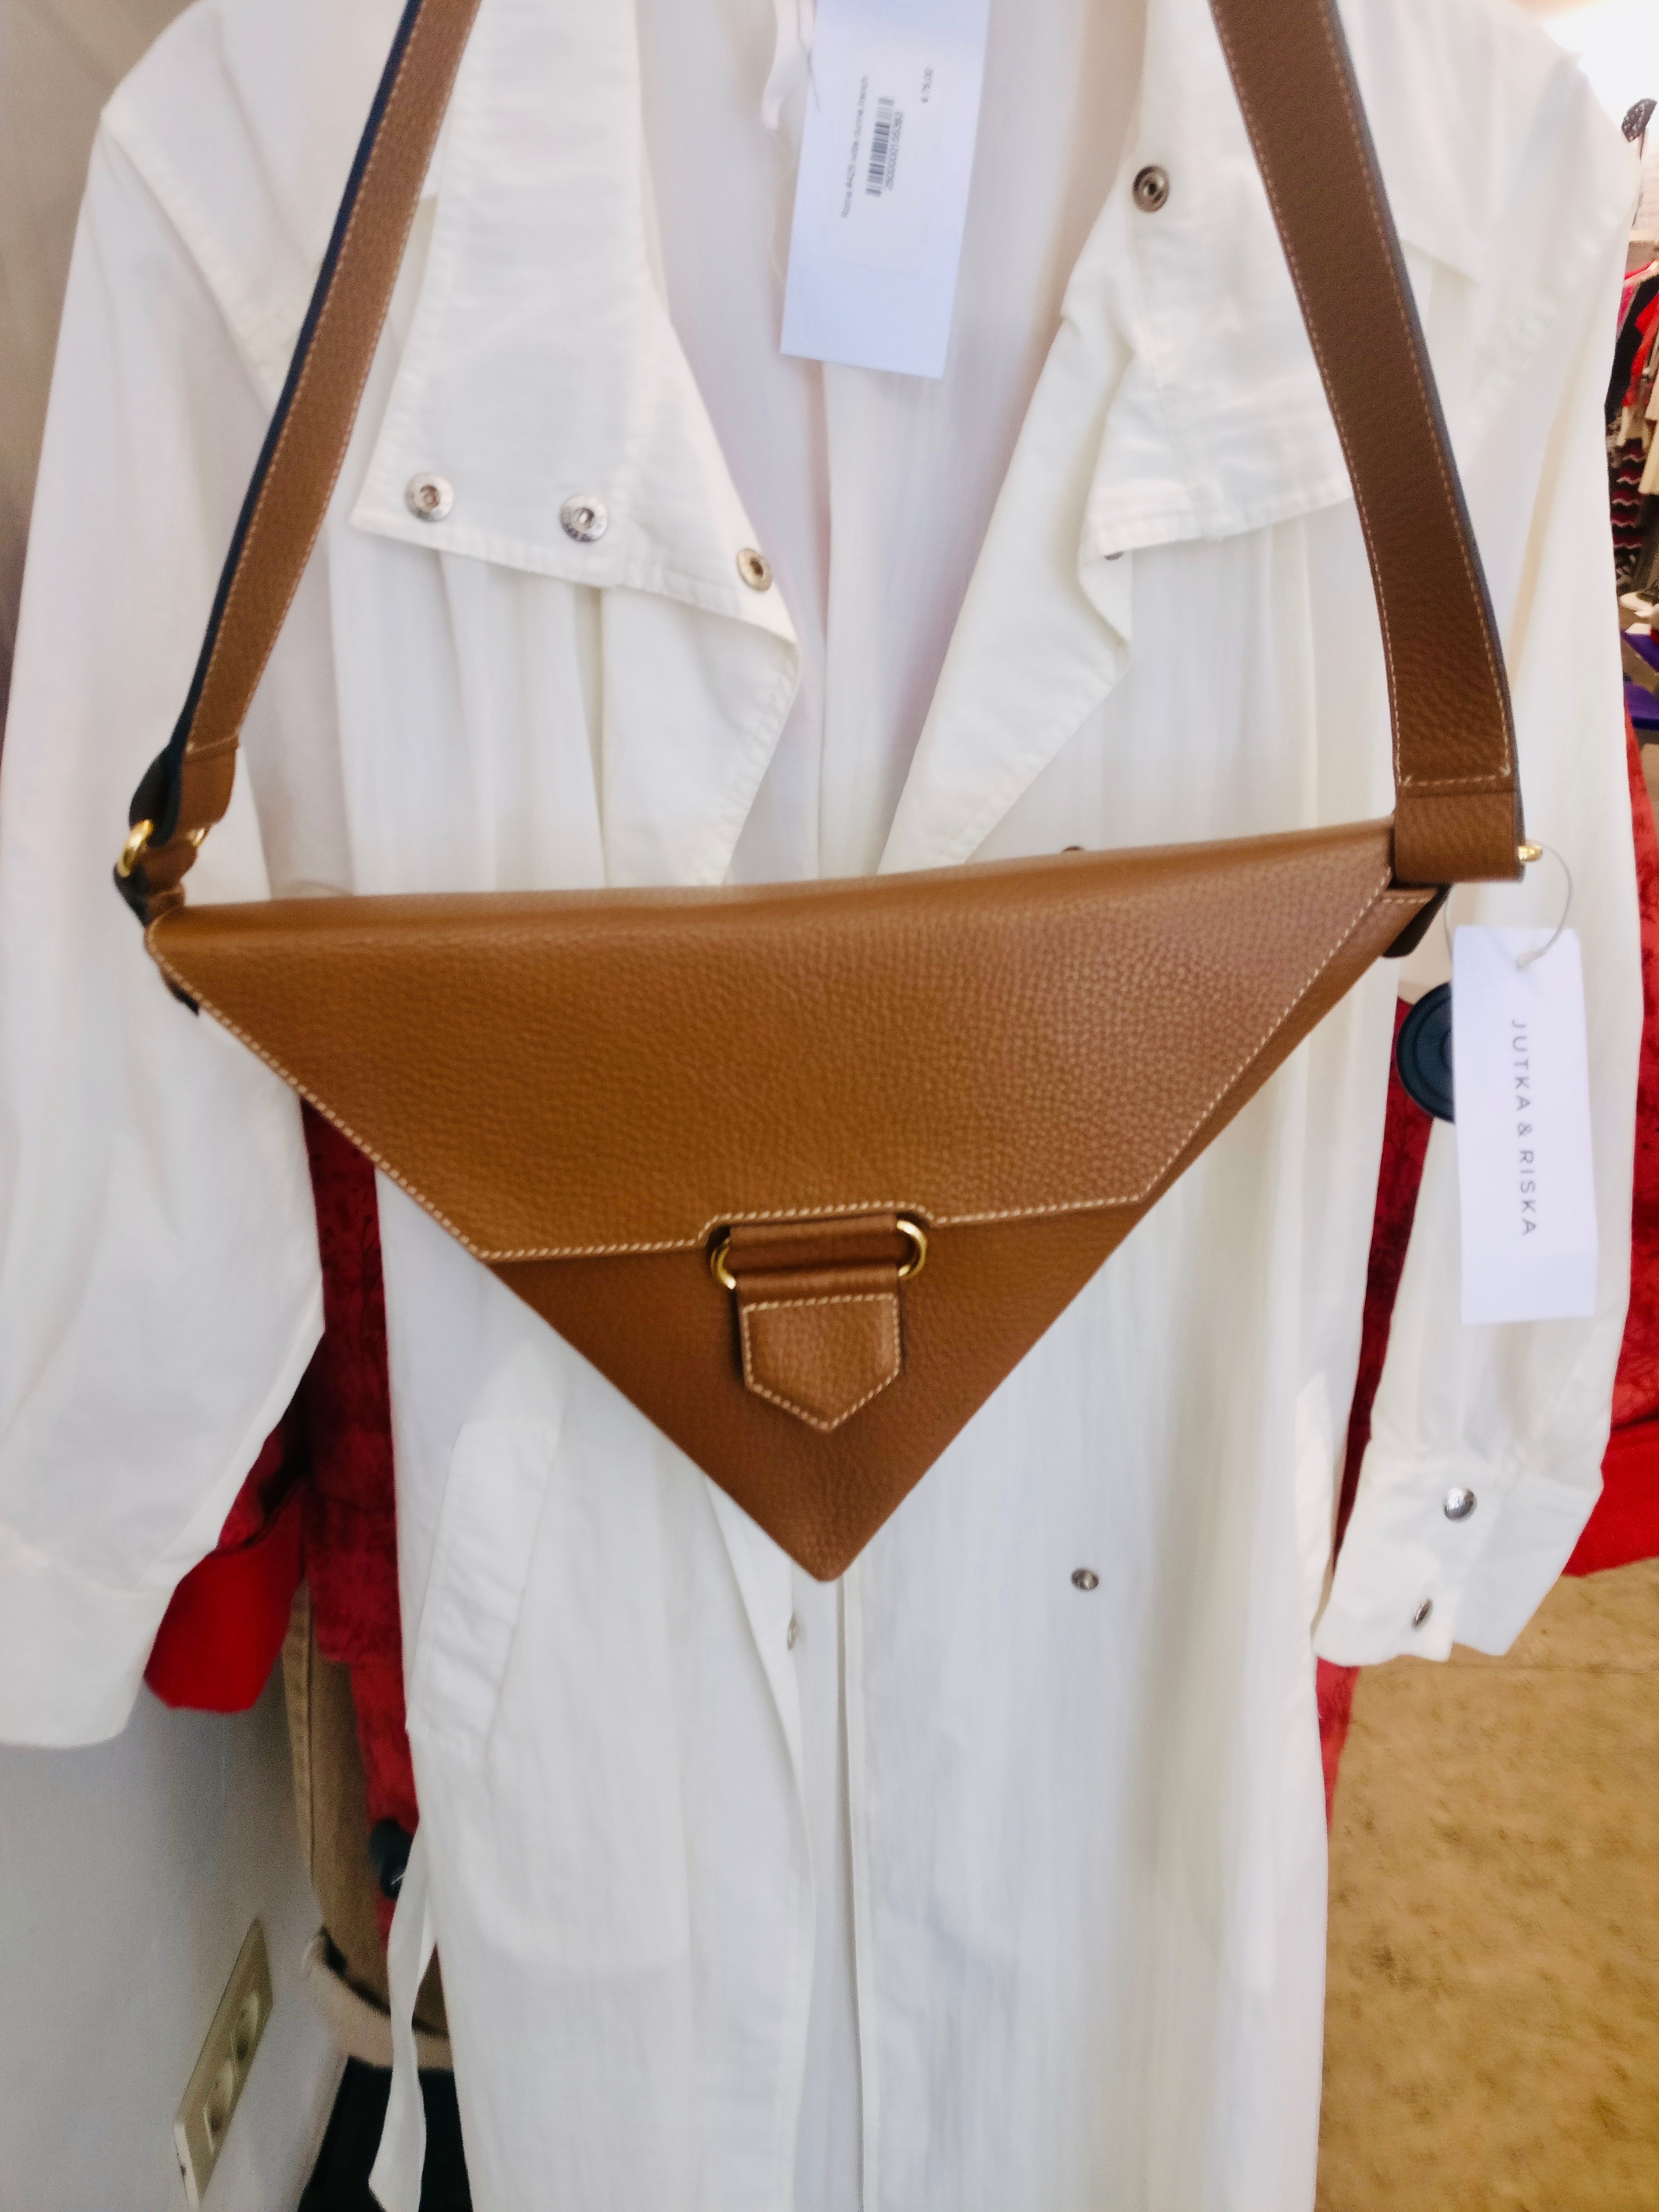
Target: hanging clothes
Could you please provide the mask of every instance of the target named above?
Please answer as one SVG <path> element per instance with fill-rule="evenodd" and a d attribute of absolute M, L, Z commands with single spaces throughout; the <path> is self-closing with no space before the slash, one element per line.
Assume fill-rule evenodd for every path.
<path fill-rule="evenodd" d="M 1652 465 L 1654 337 L 1659 325 L 1659 269 L 1649 266 L 1628 274 L 1621 293 L 1619 327 L 1604 410 L 1607 422 L 1610 503 L 1613 539 L 1615 581 L 1620 590 L 1645 579 L 1649 567 L 1643 555 L 1651 513 L 1646 502 L 1654 488 L 1648 480 Z"/>
<path fill-rule="evenodd" d="M 475 2203 L 660 2212 L 1111 2207 L 1114 2212 L 1294 2212 L 1312 2203 L 1320 2069 L 1324 1838 L 1312 1653 L 1342 1661 L 1508 1644 L 1569 1554 L 1595 1493 L 1626 1290 L 1632 1103 L 1641 1011 L 1633 873 L 1604 605 L 1607 530 L 1600 420 L 1632 182 L 1629 156 L 1569 63 L 1522 18 L 1468 1 L 1374 0 L 1348 26 L 1513 672 L 1529 827 L 1571 858 L 1586 965 L 1601 1266 L 1595 1316 L 1499 1332 L 1460 1328 L 1451 1164 L 1432 1143 L 1352 1522 L 1327 1598 L 1334 1485 L 1356 1362 L 1396 975 L 1369 976 L 1127 1241 L 833 1589 L 812 1584 L 627 1404 L 386 1181 L 379 1184 L 409 1731 Z M 1387 811 L 1386 670 L 1341 455 L 1211 21 L 1200 0 L 996 8 L 951 357 L 939 383 L 812 367 L 777 353 L 781 275 L 806 76 L 763 121 L 776 19 L 747 0 L 485 0 L 324 538 L 250 719 L 236 799 L 198 869 L 200 896 L 755 879 L 1251 833 Z M 0 809 L 0 1732 L 50 1743 L 118 1729 L 171 1589 L 203 1553 L 309 1361 L 322 1319 L 315 1217 L 297 1105 L 236 1043 L 167 998 L 106 879 L 127 791 L 167 731 L 393 22 L 387 0 L 210 0 L 180 20 L 111 105 L 92 168 L 38 499 Z M 1540 920 L 1552 893 L 1532 884 L 1472 895 L 1471 913 Z M 576 493 L 609 509 L 597 550 L 564 535 L 558 509 Z M 423 521 L 404 495 L 422 471 L 454 486 L 453 511 Z M 1172 189 L 1149 215 L 1130 185 L 1156 161 Z M 777 584 L 749 590 L 735 556 L 758 545 Z"/>

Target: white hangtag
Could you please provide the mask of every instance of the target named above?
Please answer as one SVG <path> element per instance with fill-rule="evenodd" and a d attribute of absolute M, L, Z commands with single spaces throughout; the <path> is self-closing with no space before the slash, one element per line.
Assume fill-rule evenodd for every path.
<path fill-rule="evenodd" d="M 930 377 L 944 372 L 970 179 L 984 65 L 989 0 L 817 0 L 783 317 L 782 350 L 786 355 Z"/>
<path fill-rule="evenodd" d="M 1455 933 L 1452 987 L 1454 1087 L 1462 1233 L 1462 1316 L 1466 1324 L 1589 1316 L 1595 1311 L 1598 1244 L 1592 1163 L 1586 1034 L 1579 939 L 1575 930 L 1563 930 L 1548 951 L 1523 969 L 1516 961 L 1549 942 L 1547 929 L 1463 927 Z"/>

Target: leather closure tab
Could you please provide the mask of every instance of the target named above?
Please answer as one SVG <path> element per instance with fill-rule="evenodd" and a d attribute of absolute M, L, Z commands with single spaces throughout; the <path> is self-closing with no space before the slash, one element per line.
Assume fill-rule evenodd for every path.
<path fill-rule="evenodd" d="M 890 1267 L 746 1278 L 736 1296 L 744 1381 L 750 1389 L 823 1434 L 835 1430 L 898 1377 L 902 1363 L 897 1270 Z"/>
<path fill-rule="evenodd" d="M 823 1434 L 834 1431 L 897 1379 L 902 1369 L 899 1271 L 914 1255 L 908 1241 L 890 1213 L 824 1222 L 741 1225 L 732 1230 L 721 1256 L 733 1282 L 743 1376 L 748 1389 Z"/>

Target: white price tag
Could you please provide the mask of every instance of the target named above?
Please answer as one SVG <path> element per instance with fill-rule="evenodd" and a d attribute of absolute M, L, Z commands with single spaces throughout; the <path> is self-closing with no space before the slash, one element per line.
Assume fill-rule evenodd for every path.
<path fill-rule="evenodd" d="M 782 350 L 786 355 L 930 377 L 943 375 L 967 206 L 983 74 L 989 0 L 817 0 L 783 318 Z"/>
<path fill-rule="evenodd" d="M 1480 1323 L 1589 1316 L 1595 1311 L 1598 1244 L 1592 1162 L 1585 1020 L 1579 942 L 1576 931 L 1564 930 L 1547 952 L 1524 968 L 1516 960 L 1548 942 L 1548 930 L 1465 927 L 1455 932 L 1452 983 L 1453 1071 L 1461 1216 L 1462 1320 Z"/>

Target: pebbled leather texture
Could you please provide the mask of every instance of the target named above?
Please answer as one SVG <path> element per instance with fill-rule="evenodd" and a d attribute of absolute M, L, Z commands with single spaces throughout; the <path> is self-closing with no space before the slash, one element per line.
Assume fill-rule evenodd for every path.
<path fill-rule="evenodd" d="M 890 1212 L 818 1222 L 734 1225 L 720 1244 L 724 1271 L 735 1283 L 733 1297 L 744 1380 L 749 1389 L 827 1435 L 898 1377 L 902 1365 L 900 1271 L 911 1259 L 909 1242 Z"/>
<path fill-rule="evenodd" d="M 1395 820 L 1230 843 L 975 866 L 905 878 L 707 890 L 320 900 L 189 910 L 182 885 L 201 836 L 228 803 L 240 725 L 312 548 L 340 465 L 477 0 L 408 0 L 274 423 L 247 496 L 180 722 L 131 802 L 158 834 L 121 884 L 169 986 L 240 1036 L 624 1392 L 813 1574 L 837 1575 L 1139 1218 L 1370 964 L 1455 880 L 1514 877 L 1521 822 L 1508 692 L 1480 567 L 1333 0 L 1211 0 L 1348 462 L 1379 602 L 1395 734 Z M 905 1281 L 901 1213 L 927 1230 L 927 1267 Z M 709 1273 L 709 1240 L 729 1230 L 730 1290 Z"/>
<path fill-rule="evenodd" d="M 276 1067 L 472 1252 L 492 1262 L 706 1247 L 718 1228 L 894 1210 L 943 1227 L 1133 1204 L 1151 1194 L 1280 1027 L 1348 968 L 1352 947 L 1396 935 L 1425 895 L 1391 890 L 1386 823 L 1235 842 L 1051 857 L 902 877 L 744 890 L 305 900 L 177 909 L 150 926 L 149 945 L 166 975 Z"/>
<path fill-rule="evenodd" d="M 836 1575 L 1140 1216 L 1414 915 L 1430 894 L 1391 884 L 1388 823 L 1272 838 L 986 865 L 911 877 L 750 890 L 284 902 L 170 910 L 149 927 L 149 946 L 169 981 L 243 1040 L 599 1367 L 813 1574 Z M 870 1330 L 813 1334 L 773 1315 L 744 1360 L 733 1297 L 709 1273 L 710 1242 L 729 1227 L 737 1305 L 792 1303 L 790 1276 L 844 1269 L 863 1287 L 893 1279 L 901 1310 L 901 1369 L 871 1394 L 880 1351 Z M 930 1243 L 923 1272 L 899 1287 L 895 1213 L 921 1222 Z"/>
<path fill-rule="evenodd" d="M 839 1270 L 823 1276 L 762 1278 L 743 1285 L 735 1296 L 744 1380 L 750 1391 L 829 1435 L 898 1378 L 902 1366 L 900 1298 L 895 1268 Z"/>

